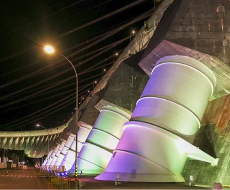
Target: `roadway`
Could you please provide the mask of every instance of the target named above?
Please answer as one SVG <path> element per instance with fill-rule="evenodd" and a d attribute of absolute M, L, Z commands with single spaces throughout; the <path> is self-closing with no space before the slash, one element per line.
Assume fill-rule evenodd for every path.
<path fill-rule="evenodd" d="M 0 189 L 47 189 L 48 187 L 48 182 L 47 178 L 38 178 L 34 167 L 29 167 L 25 169 L 8 169 L 10 170 L 5 169 L 1 169 L 0 172 Z M 49 189 L 55 189 L 50 185 L 49 184 Z M 8 171 L 8 175 L 6 175 L 6 171 Z"/>
<path fill-rule="evenodd" d="M 30 167 L 26 169 L 10 169 L 8 170 L 4 169 L 0 169 L 0 189 L 51 189 L 55 189 L 50 183 L 48 188 L 48 181 L 46 177 L 38 177 L 36 171 L 34 167 Z M 121 186 L 115 186 L 115 182 L 103 181 L 99 181 L 95 180 L 91 177 L 79 177 L 79 179 L 83 185 L 82 189 L 198 189 L 209 188 L 207 187 L 202 187 L 198 186 L 190 187 L 187 185 L 183 183 L 139 183 L 125 182 L 121 182 Z M 70 188 L 75 190 L 75 182 L 71 180 L 71 184 Z M 8 171 L 8 175 L 6 175 L 6 171 Z"/>

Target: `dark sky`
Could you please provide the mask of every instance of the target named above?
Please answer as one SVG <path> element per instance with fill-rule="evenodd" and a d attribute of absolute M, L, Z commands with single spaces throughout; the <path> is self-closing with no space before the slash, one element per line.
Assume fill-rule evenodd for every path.
<path fill-rule="evenodd" d="M 75 75 L 68 62 L 61 60 L 60 56 L 56 54 L 50 55 L 45 54 L 39 45 L 52 44 L 56 50 L 62 53 L 70 59 L 76 67 L 78 73 L 88 72 L 79 76 L 79 102 L 88 95 L 88 90 L 91 91 L 93 87 L 93 82 L 100 79 L 104 73 L 103 69 L 108 70 L 113 60 L 113 56 L 116 52 L 120 52 L 129 44 L 129 39 L 114 47 L 108 46 L 109 49 L 104 53 L 88 61 L 87 60 L 100 53 L 100 49 L 108 45 L 128 37 L 132 30 L 138 31 L 143 26 L 144 20 L 135 23 L 118 33 L 90 48 L 86 48 L 91 43 L 85 43 L 86 41 L 98 36 L 102 37 L 111 30 L 126 23 L 154 7 L 154 0 L 146 0 L 138 5 L 91 25 L 88 24 L 96 19 L 106 15 L 136 1 L 137 0 L 35 0 L 0 0 L 0 43 L 1 41 L 0 51 L 0 130 L 30 130 L 35 129 L 35 124 L 38 123 L 48 128 L 57 126 L 64 123 L 72 114 L 75 108 L 75 78 L 67 79 Z M 83 28 L 71 33 L 68 32 L 86 24 Z M 96 64 L 109 57 L 111 58 L 100 64 Z M 78 53 L 74 56 L 68 56 L 74 52 Z M 89 71 L 91 66 L 95 66 L 93 71 Z M 62 73 L 67 69 L 71 70 Z M 63 83 L 58 85 L 58 81 Z"/>

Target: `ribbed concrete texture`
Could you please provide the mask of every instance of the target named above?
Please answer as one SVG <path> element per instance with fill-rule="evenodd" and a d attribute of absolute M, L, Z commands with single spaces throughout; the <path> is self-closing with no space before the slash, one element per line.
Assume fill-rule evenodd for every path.
<path fill-rule="evenodd" d="M 59 169 L 64 166 L 66 171 L 73 172 L 71 171 L 70 170 L 73 165 L 74 165 L 76 158 L 76 139 L 74 138 L 69 147 L 68 151 L 64 152 L 63 153 L 64 157 L 60 165 Z M 77 146 L 78 150 L 77 152 L 79 153 L 81 151 L 83 144 L 86 140 L 92 128 L 92 126 L 87 124 L 83 122 L 79 122 L 78 124 L 79 128 L 78 135 L 78 144 Z"/>
<path fill-rule="evenodd" d="M 114 152 L 109 164 L 104 173 L 95 178 L 99 180 L 112 180 L 116 179 L 116 174 L 120 174 L 121 181 L 152 182 L 183 182 L 184 180 L 181 174 L 183 168 L 187 157 L 200 160 L 214 164 L 218 161 L 191 144 L 197 131 L 200 129 L 200 122 L 216 83 L 215 77 L 210 69 L 197 60 L 182 56 L 169 56 L 163 58 L 158 61 L 156 66 L 153 70 L 150 78 L 137 104 L 130 121 L 126 123 L 123 128 L 124 132 Z"/>
<path fill-rule="evenodd" d="M 46 165 L 54 150 L 52 148 L 52 151 L 51 149 L 49 153 L 42 164 L 43 169 Z"/>
<path fill-rule="evenodd" d="M 29 157 L 35 158 L 39 158 L 43 156 L 48 154 L 50 150 L 54 147 L 57 140 L 63 132 L 68 127 L 72 120 L 72 118 L 63 125 L 54 128 L 38 130 L 26 131 L 0 131 L 0 148 L 18 150 L 24 150 L 25 154 Z M 48 147 L 48 141 L 49 143 L 49 150 Z"/>
<path fill-rule="evenodd" d="M 47 170 L 48 169 L 49 169 L 52 164 L 54 159 L 55 159 L 55 156 L 59 149 L 60 145 L 61 144 L 56 144 L 56 147 L 54 148 L 52 153 L 47 162 L 45 166 L 48 166 Z"/>
<path fill-rule="evenodd" d="M 71 145 L 75 138 L 75 135 L 74 134 L 70 134 L 63 147 L 58 156 L 54 165 L 58 166 L 58 168 L 61 164 L 67 152 L 68 152 Z"/>
<path fill-rule="evenodd" d="M 51 164 L 50 162 L 50 166 L 56 166 L 57 168 L 56 162 L 64 146 L 66 142 L 66 141 L 62 139 L 62 141 L 54 157 L 53 158 Z"/>
<path fill-rule="evenodd" d="M 99 115 L 94 125 L 92 130 L 87 138 L 86 142 L 84 143 L 82 148 L 78 156 L 78 170 L 83 172 L 85 174 L 98 174 L 102 172 L 106 167 L 113 154 L 112 153 L 116 147 L 123 132 L 122 129 L 123 124 L 130 119 L 130 115 L 127 113 L 115 107 L 109 106 L 104 106 Z"/>

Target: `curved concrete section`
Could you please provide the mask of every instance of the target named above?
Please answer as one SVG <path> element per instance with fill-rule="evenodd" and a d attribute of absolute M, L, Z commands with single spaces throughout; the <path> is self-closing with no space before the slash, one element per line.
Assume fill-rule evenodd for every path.
<path fill-rule="evenodd" d="M 215 86 L 215 77 L 209 69 L 200 62 L 188 57 L 180 56 L 168 56 L 158 61 L 157 66 L 153 69 L 152 74 L 143 92 L 141 97 L 138 101 L 130 121 L 126 123 L 123 128 L 124 132 L 104 173 L 95 178 L 99 180 L 115 180 L 118 173 L 120 174 L 121 181 L 152 182 L 183 182 L 184 180 L 181 174 L 183 168 L 187 157 L 215 164 L 217 160 L 192 145 L 195 135 L 200 126 L 200 122 L 211 95 Z"/>
<path fill-rule="evenodd" d="M 55 143 L 58 138 L 69 125 L 73 118 L 71 118 L 64 124 L 60 126 L 54 128 L 38 130 L 24 131 L 0 131 L 0 148 L 6 149 L 19 150 L 24 150 L 28 157 L 37 158 L 39 158 L 49 154 L 49 149 L 52 149 L 55 144 Z M 48 141 L 49 143 L 49 148 L 48 147 Z"/>
<path fill-rule="evenodd" d="M 67 148 L 69 146 L 68 150 L 65 151 L 64 149 L 62 152 L 63 158 L 61 163 L 59 169 L 64 166 L 66 171 L 69 171 L 72 167 L 75 162 L 76 156 L 76 141 L 74 137 L 70 145 L 66 145 Z M 80 152 L 84 142 L 85 142 L 92 128 L 92 126 L 86 123 L 82 122 L 78 122 L 79 129 L 78 132 L 78 153 Z"/>
<path fill-rule="evenodd" d="M 122 127 L 130 118 L 129 114 L 115 107 L 109 106 L 104 106 L 101 111 L 94 125 L 92 130 L 87 138 L 86 143 L 83 143 L 83 147 L 78 156 L 78 171 L 87 174 L 98 174 L 104 171 L 108 164 L 112 156 L 112 152 L 116 147 L 123 132 Z"/>

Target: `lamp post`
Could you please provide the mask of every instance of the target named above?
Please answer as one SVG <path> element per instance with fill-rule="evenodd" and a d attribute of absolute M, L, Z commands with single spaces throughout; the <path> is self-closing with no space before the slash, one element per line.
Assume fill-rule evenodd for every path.
<path fill-rule="evenodd" d="M 46 129 L 48 133 L 48 155 L 49 153 L 49 132 L 46 127 L 39 125 L 41 124 L 36 124 L 36 127 L 40 127 Z M 49 158 L 48 156 L 47 163 L 49 163 Z M 49 165 L 48 168 L 49 170 Z M 36 151 L 35 150 L 35 152 L 36 152 Z"/>
<path fill-rule="evenodd" d="M 132 38 L 132 37 L 135 33 L 134 29 L 131 33 L 130 31 L 130 43 Z"/>
<path fill-rule="evenodd" d="M 113 57 L 113 64 L 114 64 L 115 59 L 114 58 L 118 56 L 119 54 L 120 53 L 116 52 Z"/>
<path fill-rule="evenodd" d="M 75 73 L 76 79 L 76 146 L 75 163 L 75 185 L 76 189 L 78 189 L 78 185 L 80 184 L 78 184 L 77 175 L 77 159 L 78 145 L 77 147 L 78 140 L 77 136 L 78 128 L 78 75 L 76 70 L 74 66 L 70 60 L 64 55 L 59 52 L 55 51 L 53 47 L 48 45 L 44 47 L 45 52 L 49 53 L 50 54 L 56 53 L 61 56 L 66 60 L 67 60 L 72 67 Z"/>

